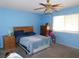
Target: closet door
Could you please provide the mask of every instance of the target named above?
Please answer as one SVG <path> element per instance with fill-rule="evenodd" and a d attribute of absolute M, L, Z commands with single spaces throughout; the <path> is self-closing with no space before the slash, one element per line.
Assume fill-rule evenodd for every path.
<path fill-rule="evenodd" d="M 63 16 L 65 17 L 64 22 L 65 20 L 64 26 L 65 24 L 65 31 L 78 31 L 78 14 L 72 14 L 71 15 L 67 15 Z"/>

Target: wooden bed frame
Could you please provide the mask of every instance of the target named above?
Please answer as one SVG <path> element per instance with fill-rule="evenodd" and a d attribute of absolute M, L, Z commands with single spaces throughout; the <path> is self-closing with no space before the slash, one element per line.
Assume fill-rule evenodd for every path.
<path fill-rule="evenodd" d="M 33 26 L 24 26 L 22 27 L 14 27 L 13 29 L 14 31 L 18 31 L 22 30 L 28 32 L 33 32 Z"/>

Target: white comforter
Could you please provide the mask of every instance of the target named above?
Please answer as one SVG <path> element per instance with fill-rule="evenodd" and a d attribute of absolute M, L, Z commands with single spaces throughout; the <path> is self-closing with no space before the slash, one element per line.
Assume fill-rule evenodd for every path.
<path fill-rule="evenodd" d="M 20 40 L 20 44 L 21 42 L 24 43 L 28 41 L 28 39 L 33 42 L 35 42 L 41 40 L 43 40 L 41 39 L 46 37 L 44 36 L 38 35 L 34 35 L 32 36 L 22 37 Z"/>
<path fill-rule="evenodd" d="M 27 48 L 30 52 L 30 54 L 33 53 L 33 48 L 34 50 L 33 45 L 35 42 L 37 46 L 38 47 L 42 46 L 42 44 L 46 42 L 44 40 L 46 39 L 48 41 L 47 37 L 39 35 L 32 35 L 34 36 L 29 36 L 20 38 L 20 44 L 24 45 L 26 48 L 27 46 Z M 49 43 L 50 42 L 46 43 L 49 44 Z"/>

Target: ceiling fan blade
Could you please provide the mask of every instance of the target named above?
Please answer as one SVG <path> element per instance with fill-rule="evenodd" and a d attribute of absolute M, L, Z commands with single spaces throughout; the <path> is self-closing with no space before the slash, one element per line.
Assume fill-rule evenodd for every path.
<path fill-rule="evenodd" d="M 51 0 L 47 0 L 47 3 L 51 2 L 49 1 Z"/>
<path fill-rule="evenodd" d="M 46 13 L 47 9 L 46 10 L 45 8 L 44 13 Z"/>
<path fill-rule="evenodd" d="M 55 8 L 52 8 L 53 11 L 57 12 L 59 11 Z"/>
<path fill-rule="evenodd" d="M 34 9 L 35 10 L 44 9 L 44 7 L 42 7 Z"/>
<path fill-rule="evenodd" d="M 39 4 L 46 7 L 46 5 L 42 3 Z"/>
<path fill-rule="evenodd" d="M 52 7 L 58 7 L 63 5 L 61 4 L 56 4 L 52 5 Z"/>

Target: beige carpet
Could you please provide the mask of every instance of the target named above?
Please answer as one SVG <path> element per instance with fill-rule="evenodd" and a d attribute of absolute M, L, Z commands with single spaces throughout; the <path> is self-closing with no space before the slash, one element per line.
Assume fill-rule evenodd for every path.
<path fill-rule="evenodd" d="M 79 58 L 79 49 L 77 49 L 65 46 L 64 45 L 56 44 L 55 48 L 54 46 L 52 46 L 49 48 L 43 50 L 39 52 L 29 56 L 27 55 L 26 54 L 24 50 L 18 46 L 17 47 L 14 51 L 15 52 L 16 52 L 22 56 L 22 57 L 27 58 Z M 0 56 L 1 57 L 3 58 L 4 54 L 3 56 L 3 50 L 0 49 L 0 53 L 1 51 Z"/>
<path fill-rule="evenodd" d="M 4 56 L 4 49 L 0 49 L 0 58 L 3 58 Z"/>
<path fill-rule="evenodd" d="M 77 49 L 69 47 L 62 45 L 57 44 L 54 48 L 54 46 L 52 46 L 49 48 L 43 50 L 30 56 L 26 55 L 25 51 L 19 47 L 16 49 L 16 52 L 20 54 L 22 56 L 26 58 L 79 58 L 79 49 Z"/>

